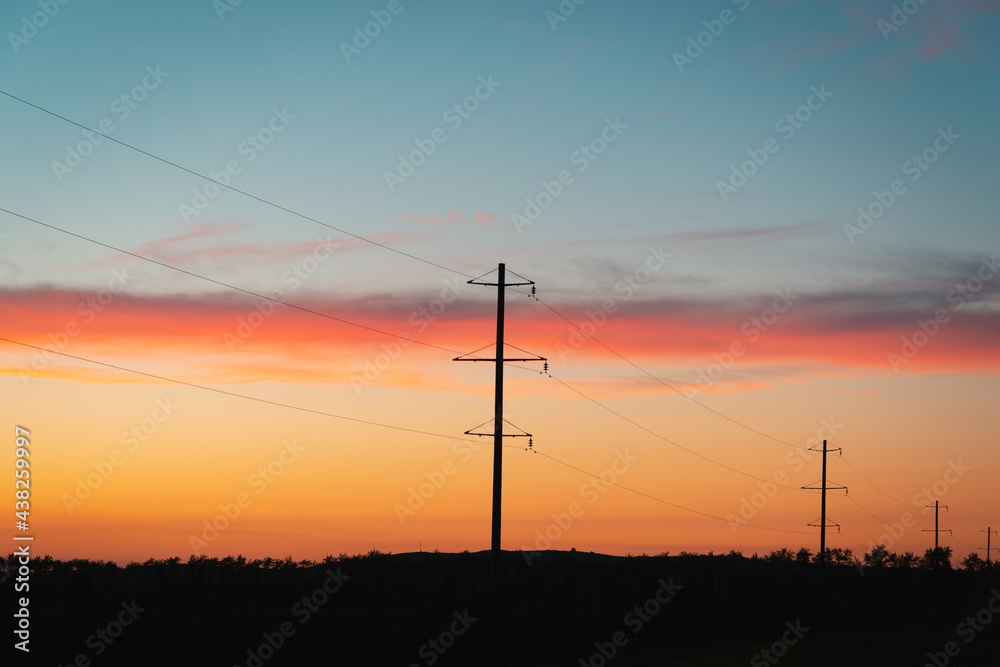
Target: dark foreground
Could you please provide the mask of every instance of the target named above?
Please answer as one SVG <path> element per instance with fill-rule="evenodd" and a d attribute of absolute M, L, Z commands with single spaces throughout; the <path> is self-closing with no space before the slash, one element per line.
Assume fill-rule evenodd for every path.
<path fill-rule="evenodd" d="M 52 570 L 31 574 L 31 657 L 15 650 L 16 665 L 208 665 L 258 667 L 284 665 L 622 665 L 934 665 L 1000 665 L 1000 572 L 906 570 L 829 567 L 825 613 L 820 615 L 817 566 L 746 559 L 738 556 L 618 557 L 549 551 L 528 564 L 522 554 L 505 553 L 503 615 L 492 619 L 487 596 L 488 554 L 408 554 L 349 558 L 311 567 L 249 568 L 211 562 Z"/>

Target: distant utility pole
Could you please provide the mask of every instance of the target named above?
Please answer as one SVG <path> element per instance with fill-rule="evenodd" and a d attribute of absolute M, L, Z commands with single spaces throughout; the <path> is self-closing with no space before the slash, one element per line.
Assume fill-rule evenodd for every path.
<path fill-rule="evenodd" d="M 492 517 L 490 575 L 490 604 L 494 618 L 500 615 L 500 587 L 501 525 L 503 424 L 503 366 L 505 362 L 522 361 L 547 361 L 541 357 L 507 359 L 503 357 L 504 341 L 504 324 L 505 288 L 517 286 L 532 286 L 533 294 L 535 282 L 520 278 L 525 282 L 507 282 L 505 264 L 501 262 L 498 266 L 498 279 L 495 283 L 479 282 L 479 278 L 467 281 L 468 284 L 494 286 L 498 288 L 496 331 L 496 353 L 494 358 L 481 358 L 457 357 L 453 361 L 490 361 L 495 363 L 495 388 L 494 429 L 492 434 L 494 442 Z M 507 435 L 509 437 L 532 437 L 527 433 Z M 472 433 L 470 428 L 465 434 L 474 435 L 488 435 L 490 434 Z"/>
<path fill-rule="evenodd" d="M 986 555 L 986 561 L 987 567 L 990 563 L 990 555 L 992 550 L 1000 551 L 1000 547 L 995 548 L 991 548 L 990 543 L 990 538 L 992 534 L 996 534 L 998 532 L 996 530 L 992 530 L 990 526 L 987 529 L 980 532 L 985 532 L 987 535 L 987 546 L 985 547 Z M 984 550 L 983 548 L 979 548 L 979 550 Z"/>
<path fill-rule="evenodd" d="M 939 501 L 935 501 L 934 508 L 935 506 L 935 527 L 933 531 L 935 534 L 935 544 L 934 548 L 936 553 L 939 547 L 939 532 L 943 530 L 950 533 L 953 532 L 949 529 L 939 529 L 939 510 L 940 508 Z M 931 529 L 923 529 L 923 532 L 931 532 Z M 947 510 L 948 506 L 943 507 Z M 927 505 L 926 507 L 931 507 L 931 505 Z"/>
<path fill-rule="evenodd" d="M 800 488 L 811 490 L 821 490 L 821 516 L 818 524 L 814 522 L 807 524 L 812 527 L 820 526 L 819 579 L 819 597 L 821 614 L 825 604 L 825 591 L 824 587 L 826 554 L 826 528 L 830 526 L 840 528 L 838 523 L 828 523 L 826 511 L 827 501 L 827 490 L 847 490 L 846 486 L 838 485 L 828 486 L 827 475 L 827 453 L 832 452 L 840 452 L 842 448 L 828 449 L 827 440 L 823 440 L 822 450 L 818 450 L 815 446 L 809 451 L 822 451 L 822 475 L 821 486 L 804 486 Z"/>

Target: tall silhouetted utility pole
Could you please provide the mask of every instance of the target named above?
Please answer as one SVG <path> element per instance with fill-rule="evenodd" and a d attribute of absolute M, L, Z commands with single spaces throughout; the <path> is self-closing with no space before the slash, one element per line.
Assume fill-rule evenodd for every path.
<path fill-rule="evenodd" d="M 492 516 L 490 574 L 490 602 L 492 614 L 496 617 L 500 616 L 501 546 L 502 463 L 503 417 L 503 366 L 505 362 L 522 361 L 546 361 L 543 357 L 521 358 L 503 358 L 504 345 L 505 291 L 506 287 L 525 286 L 531 285 L 534 294 L 534 282 L 521 278 L 524 282 L 507 282 L 505 264 L 501 263 L 498 266 L 498 282 L 479 282 L 479 278 L 467 281 L 468 284 L 496 286 L 498 290 L 496 332 L 496 353 L 493 359 L 483 358 L 458 357 L 453 361 L 492 361 L 495 365 L 495 386 L 494 427 L 492 435 L 494 443 Z M 508 437 L 529 437 L 529 443 L 531 435 L 526 433 L 508 435 Z M 473 433 L 471 429 L 465 434 L 474 435 L 489 435 L 491 434 Z"/>
<path fill-rule="evenodd" d="M 933 530 L 935 534 L 935 544 L 934 548 L 936 553 L 939 547 L 939 531 L 945 531 L 951 533 L 951 529 L 943 529 L 939 528 L 939 508 L 940 510 L 939 500 L 936 500 L 934 505 L 935 509 L 935 526 Z M 932 529 L 923 529 L 923 532 L 930 532 Z M 947 510 L 949 506 L 942 506 Z M 931 507 L 931 505 L 927 505 L 926 507 Z"/>
<path fill-rule="evenodd" d="M 840 528 L 838 523 L 828 523 L 826 510 L 827 504 L 826 498 L 828 490 L 847 490 L 847 486 L 837 485 L 829 486 L 827 478 L 827 453 L 832 452 L 839 452 L 842 448 L 829 449 L 825 439 L 820 450 L 813 446 L 809 451 L 822 451 L 822 478 L 820 487 L 803 485 L 802 489 L 821 490 L 821 516 L 818 524 L 814 522 L 807 524 L 813 527 L 820 526 L 820 535 L 819 570 L 819 591 L 820 613 L 822 614 L 825 608 L 825 574 L 826 552 L 826 529 L 828 525 Z"/>
<path fill-rule="evenodd" d="M 980 532 L 985 532 L 987 535 L 987 546 L 985 547 L 986 555 L 986 564 L 989 565 L 990 563 L 990 555 L 992 550 L 996 550 L 1000 551 L 1000 547 L 994 548 L 990 547 L 990 538 L 992 534 L 996 534 L 997 530 L 992 530 L 989 526 L 987 529 Z M 983 548 L 979 548 L 979 550 L 984 550 Z"/>

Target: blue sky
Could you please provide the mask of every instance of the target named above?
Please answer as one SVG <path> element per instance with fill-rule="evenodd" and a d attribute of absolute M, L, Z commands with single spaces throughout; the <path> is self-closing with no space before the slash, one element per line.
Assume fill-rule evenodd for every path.
<path fill-rule="evenodd" d="M 491 7 L 411 2 L 348 64 L 340 47 L 384 5 L 322 6 L 244 2 L 220 18 L 209 2 L 154 7 L 65 5 L 16 55 L 9 44 L 0 61 L 6 91 L 88 126 L 108 117 L 116 124 L 112 136 L 200 172 L 219 169 L 232 159 L 245 166 L 233 185 L 362 235 L 394 230 L 427 231 L 399 219 L 487 212 L 498 230 L 465 234 L 447 225 L 442 242 L 417 254 L 459 257 L 476 267 L 496 260 L 477 256 L 482 245 L 505 247 L 507 262 L 552 251 L 564 238 L 644 239 L 667 231 L 730 230 L 815 224 L 815 258 L 829 264 L 851 263 L 858 249 L 840 242 L 841 227 L 900 175 L 902 163 L 931 144 L 939 128 L 951 128 L 962 138 L 862 240 L 866 246 L 939 246 L 960 250 L 989 243 L 997 202 L 993 104 L 997 98 L 995 12 L 991 3 L 948 3 L 926 6 L 887 40 L 868 20 L 890 15 L 868 4 L 802 3 L 585 3 L 552 31 L 545 11 L 558 11 L 558 3 L 523 2 Z M 203 181 L 106 142 L 60 183 L 51 165 L 82 137 L 79 129 L 5 98 L 3 148 L 12 208 L 57 224 L 71 214 L 80 229 L 128 244 L 179 233 L 188 228 L 177 209 Z M 196 221 L 253 220 L 243 234 L 257 239 L 308 238 L 312 226 L 231 193 L 222 193 Z M 521 234 L 515 234 L 511 218 L 564 169 L 572 170 L 575 182 Z M 384 174 L 438 127 L 449 137 L 407 181 L 389 193 Z M 716 185 L 770 137 L 778 138 L 781 149 L 725 203 Z M 609 117 L 629 128 L 582 174 L 569 161 L 575 150 L 597 137 Z M 275 108 L 295 117 L 254 162 L 244 164 L 238 146 L 266 125 Z M 726 9 L 735 18 L 698 58 L 678 72 L 673 56 Z M 443 112 L 475 92 L 479 77 L 491 77 L 501 85 L 455 130 L 443 121 Z M 791 138 L 775 131 L 775 123 L 805 102 L 814 85 L 833 94 Z M 111 109 L 115 99 L 143 81 L 148 66 L 170 74 L 123 120 Z M 4 9 L 8 26 L 38 7 L 15 2 Z"/>

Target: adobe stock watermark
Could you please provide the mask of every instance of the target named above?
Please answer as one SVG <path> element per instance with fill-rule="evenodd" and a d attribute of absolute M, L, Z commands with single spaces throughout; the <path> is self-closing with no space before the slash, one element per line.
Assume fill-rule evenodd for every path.
<path fill-rule="evenodd" d="M 961 310 L 984 289 L 985 285 L 995 277 L 1000 270 L 995 255 L 991 258 L 982 257 L 982 261 L 977 273 L 962 283 L 958 283 L 946 294 L 945 301 L 952 308 L 938 308 L 931 318 L 917 321 L 915 330 L 908 336 L 902 336 L 899 351 L 887 353 L 887 361 L 894 372 L 898 373 L 901 366 L 909 363 L 938 334 L 943 326 L 950 322 L 953 314 Z"/>
<path fill-rule="evenodd" d="M 178 205 L 178 210 L 185 223 L 190 223 L 192 218 L 206 210 L 212 201 L 220 195 L 223 189 L 220 185 L 227 186 L 243 171 L 244 166 L 253 162 L 297 116 L 288 112 L 287 107 L 281 109 L 273 108 L 271 118 L 256 132 L 249 135 L 235 147 L 237 154 L 243 158 L 242 163 L 237 159 L 231 159 L 217 172 L 209 171 L 208 175 L 211 180 L 205 182 L 202 186 L 193 188 L 193 194 L 190 204 L 182 203 Z"/>
<path fill-rule="evenodd" d="M 545 11 L 545 17 L 552 31 L 556 30 L 559 23 L 565 22 L 570 16 L 574 14 L 577 8 L 585 3 L 587 0 L 561 0 L 555 10 L 550 9 Z"/>
<path fill-rule="evenodd" d="M 294 264 L 282 274 L 282 283 L 289 287 L 287 292 L 280 289 L 273 290 L 269 296 L 274 301 L 256 297 L 253 302 L 254 306 L 246 315 L 237 317 L 236 325 L 233 331 L 228 331 L 223 334 L 223 341 L 231 354 L 255 333 L 274 313 L 277 308 L 275 301 L 283 302 L 285 297 L 299 289 L 340 246 L 329 233 L 326 238 L 318 237 L 312 253 Z"/>
<path fill-rule="evenodd" d="M 763 142 L 762 148 L 750 149 L 746 151 L 749 158 L 738 165 L 731 165 L 731 173 L 728 181 L 718 180 L 716 186 L 722 201 L 727 202 L 730 196 L 738 192 L 758 170 L 768 162 L 771 156 L 777 153 L 783 145 L 774 137 L 770 137 Z M 774 129 L 787 142 L 822 108 L 834 94 L 827 90 L 824 82 L 819 88 L 812 86 L 805 102 L 791 112 L 785 114 L 775 122 Z"/>
<path fill-rule="evenodd" d="M 243 3 L 243 0 L 213 0 L 212 6 L 221 22 L 225 20 L 226 14 L 233 12 Z"/>
<path fill-rule="evenodd" d="M 788 485 L 792 477 L 786 469 L 778 469 L 773 474 L 771 481 L 756 481 L 759 490 L 746 497 L 741 497 L 739 514 L 727 513 L 725 518 L 734 535 L 738 533 L 738 529 L 754 519 L 757 515 L 777 493 L 779 485 Z M 821 419 L 816 434 L 804 443 L 803 448 L 790 451 L 784 456 L 784 461 L 793 474 L 800 472 L 818 453 L 812 449 L 821 444 L 823 440 L 829 440 L 839 433 L 845 425 L 836 422 L 834 417 Z"/>
<path fill-rule="evenodd" d="M 470 614 L 467 608 L 461 613 L 455 611 L 452 615 L 454 619 L 438 636 L 430 639 L 419 648 L 417 653 L 423 662 L 410 663 L 408 667 L 419 667 L 423 665 L 432 666 L 456 643 L 457 639 L 466 633 L 478 619 Z"/>
<path fill-rule="evenodd" d="M 448 479 L 457 473 L 460 464 L 467 463 L 481 448 L 481 444 L 473 440 L 459 440 L 453 444 L 452 451 L 455 458 L 445 459 L 435 470 L 423 473 L 425 480 L 414 486 L 409 487 L 405 504 L 401 503 L 395 503 L 393 509 L 401 524 L 405 523 L 407 518 L 414 515 L 444 486 Z"/>
<path fill-rule="evenodd" d="M 18 54 L 21 48 L 38 35 L 60 11 L 62 6 L 68 5 L 71 0 L 38 0 L 37 5 L 41 11 L 33 13 L 30 17 L 26 15 L 22 17 L 19 32 L 7 32 L 7 37 L 14 53 Z"/>
<path fill-rule="evenodd" d="M 855 223 L 845 223 L 843 228 L 850 244 L 855 244 L 855 238 L 862 235 L 874 225 L 907 191 L 907 184 L 901 179 L 894 179 L 885 191 L 876 190 L 873 192 L 874 200 L 865 206 L 859 206 L 857 210 L 858 216 Z M 911 183 L 916 181 L 936 163 L 942 154 L 948 151 L 961 136 L 954 132 L 949 125 L 947 130 L 937 127 L 937 135 L 929 146 L 903 163 L 901 167 L 903 175 L 908 176 Z"/>
<path fill-rule="evenodd" d="M 399 0 L 389 0 L 385 9 L 373 10 L 369 12 L 373 20 L 355 26 L 353 30 L 353 38 L 350 43 L 342 41 L 339 46 L 348 64 L 352 63 L 352 58 L 358 55 L 371 44 L 372 40 L 379 36 L 383 30 L 390 25 L 394 17 L 402 13 L 406 6 Z"/>
<path fill-rule="evenodd" d="M 42 346 L 43 350 L 35 351 L 32 355 L 29 366 L 19 365 L 18 370 L 23 383 L 27 385 L 30 378 L 36 376 L 47 367 L 51 361 L 57 357 L 59 352 L 64 352 L 73 340 L 83 332 L 83 326 L 75 320 L 68 320 L 61 331 L 50 332 L 47 336 L 51 343 Z M 130 280 L 126 269 L 112 270 L 110 279 L 104 288 L 80 302 L 75 311 L 83 320 L 83 324 L 89 324 L 113 302 L 116 296 L 126 289 Z"/>
<path fill-rule="evenodd" d="M 810 629 L 802 624 L 801 620 L 796 620 L 794 624 L 790 621 L 786 621 L 785 625 L 787 629 L 783 633 L 781 639 L 775 641 L 767 648 L 760 651 L 750 661 L 751 667 L 765 667 L 778 664 L 779 660 L 788 654 L 790 648 L 798 643 Z"/>
<path fill-rule="evenodd" d="M 956 625 L 955 634 L 962 639 L 966 646 L 971 643 L 993 622 L 995 617 L 1000 614 L 1000 590 L 993 588 L 990 592 L 991 596 L 983 607 L 978 610 L 974 615 L 970 615 Z M 945 644 L 942 651 L 926 653 L 928 660 L 922 667 L 946 667 L 954 664 L 951 659 L 959 656 L 963 647 L 958 642 L 951 640 Z"/>
<path fill-rule="evenodd" d="M 546 210 L 564 193 L 565 189 L 574 183 L 574 176 L 569 169 L 560 170 L 553 181 L 540 181 L 540 191 L 533 197 L 526 197 L 524 212 L 511 214 L 511 221 L 519 234 L 523 232 L 523 227 L 531 224 L 539 218 L 542 212 Z M 576 167 L 577 173 L 583 173 L 606 151 L 610 144 L 614 143 L 629 126 L 623 123 L 617 115 L 613 120 L 609 117 L 604 118 L 605 123 L 598 135 L 585 144 L 581 144 L 569 157 L 570 164 Z"/>
<path fill-rule="evenodd" d="M 734 23 L 738 15 L 732 10 L 727 8 L 721 11 L 718 18 L 703 21 L 704 30 L 688 37 L 686 46 L 683 53 L 679 51 L 675 51 L 672 56 L 679 73 L 683 73 L 684 67 L 693 64 L 725 31 L 726 26 Z M 746 10 L 751 5 L 751 0 L 731 0 L 732 3 L 737 5 L 741 12 Z"/>
<path fill-rule="evenodd" d="M 399 153 L 397 168 L 393 171 L 385 170 L 384 177 L 390 192 L 395 192 L 396 187 L 402 184 L 417 171 L 436 150 L 438 146 L 446 142 L 450 136 L 444 128 L 438 127 L 431 131 L 427 138 L 418 138 L 413 141 L 416 148 L 405 155 Z M 441 116 L 452 132 L 458 130 L 484 102 L 490 99 L 498 88 L 502 86 L 502 82 L 495 81 L 491 72 L 487 77 L 479 76 L 477 85 L 471 94 L 446 109 Z"/>
<path fill-rule="evenodd" d="M 695 385 L 687 384 L 681 391 L 689 400 L 707 390 L 723 377 L 734 365 L 736 360 L 745 354 L 748 348 L 742 339 L 734 339 L 725 351 L 713 353 L 713 357 L 717 362 L 697 371 Z M 740 328 L 741 335 L 749 339 L 748 343 L 753 344 L 779 320 L 780 316 L 788 311 L 800 297 L 792 294 L 790 288 L 774 290 L 777 296 L 770 307 L 763 310 L 759 316 L 754 316 L 745 321 Z"/>
<path fill-rule="evenodd" d="M 155 400 L 155 406 L 149 415 L 122 432 L 119 440 L 122 446 L 111 451 L 107 457 L 91 463 L 93 470 L 83 477 L 76 477 L 76 486 L 72 494 L 64 492 L 61 497 L 67 512 L 73 515 L 74 508 L 80 506 L 100 488 L 127 459 L 129 454 L 134 453 L 158 431 L 161 425 L 167 421 L 179 407 L 169 397 Z"/>
<path fill-rule="evenodd" d="M 114 132 L 117 126 L 111 117 L 104 117 L 95 125 L 100 133 L 81 128 L 83 139 L 74 145 L 66 144 L 64 162 L 53 160 L 51 166 L 58 182 L 62 183 L 66 176 L 82 165 L 83 161 L 109 136 Z M 160 65 L 145 67 L 146 73 L 138 84 L 114 99 L 110 105 L 110 110 L 119 123 L 125 121 L 153 91 L 157 90 L 170 73 L 161 71 Z"/>
<path fill-rule="evenodd" d="M 536 529 L 533 549 L 527 546 L 521 550 L 527 564 L 531 566 L 533 559 L 541 555 L 541 551 L 550 549 L 554 542 L 558 541 L 571 528 L 575 521 L 584 515 L 586 507 L 578 501 L 572 501 L 565 512 L 551 515 L 552 521 L 543 531 Z M 610 466 L 596 477 L 592 477 L 579 488 L 579 494 L 588 505 L 592 505 L 634 465 L 638 458 L 625 449 L 616 451 L 616 456 Z"/>
<path fill-rule="evenodd" d="M 282 449 L 277 456 L 248 476 L 246 484 L 256 494 L 252 497 L 247 491 L 240 491 L 231 502 L 218 505 L 220 512 L 210 520 L 202 520 L 203 527 L 200 535 L 190 534 L 188 541 L 194 555 L 199 555 L 215 541 L 241 516 L 244 510 L 252 505 L 254 498 L 264 493 L 301 455 L 305 451 L 305 447 L 298 444 L 296 439 L 284 441 Z"/>
<path fill-rule="evenodd" d="M 637 605 L 623 617 L 623 624 L 630 631 L 631 635 L 622 630 L 614 632 L 607 642 L 595 642 L 595 652 L 586 659 L 579 659 L 579 667 L 604 667 L 628 644 L 630 639 L 644 629 L 661 611 L 683 588 L 681 584 L 673 582 L 672 577 L 665 581 L 662 577 L 658 581 L 659 587 L 655 593 L 641 605 Z"/>
<path fill-rule="evenodd" d="M 309 594 L 304 596 L 292 605 L 289 611 L 299 626 L 291 621 L 284 621 L 272 632 L 261 633 L 261 643 L 257 646 L 246 649 L 245 667 L 262 667 L 265 662 L 273 657 L 297 632 L 299 628 L 309 622 L 316 613 L 320 611 L 351 577 L 342 572 L 342 568 L 338 566 L 337 570 L 326 569 L 324 581 Z"/>
<path fill-rule="evenodd" d="M 99 628 L 86 638 L 85 645 L 91 651 L 94 658 L 102 656 L 124 633 L 139 617 L 145 608 L 139 606 L 134 598 L 130 603 L 124 601 L 120 603 L 121 610 L 106 626 Z M 74 666 L 87 666 L 91 664 L 90 652 L 84 651 L 77 654 L 68 664 Z"/>
<path fill-rule="evenodd" d="M 888 41 L 890 34 L 899 31 L 909 20 L 914 15 L 926 4 L 927 0 L 905 0 L 901 3 L 892 5 L 890 14 L 888 20 L 882 19 L 877 20 L 877 26 L 883 37 L 883 41 Z"/>
<path fill-rule="evenodd" d="M 662 246 L 655 248 L 651 246 L 648 249 L 648 257 L 630 273 L 623 276 L 614 286 L 614 290 L 621 298 L 608 298 L 603 301 L 600 308 L 586 311 L 586 320 L 578 326 L 569 326 L 568 345 L 561 342 L 556 343 L 555 348 L 561 361 L 565 361 L 574 353 L 585 345 L 588 339 L 593 337 L 596 332 L 607 323 L 609 316 L 619 312 L 620 302 L 627 302 L 650 280 L 655 272 L 662 268 L 673 254 L 664 252 Z"/>
<path fill-rule="evenodd" d="M 370 386 L 401 356 L 404 350 L 414 343 L 409 329 L 398 332 L 395 341 L 380 343 L 380 352 L 366 359 L 362 373 L 352 374 L 350 380 L 356 395 L 360 396 L 362 388 Z M 439 318 L 467 287 L 467 283 L 455 277 L 445 281 L 438 297 L 431 300 L 425 305 L 417 308 L 408 318 L 409 325 L 414 328 L 417 335 L 422 334 L 434 322 Z"/>

